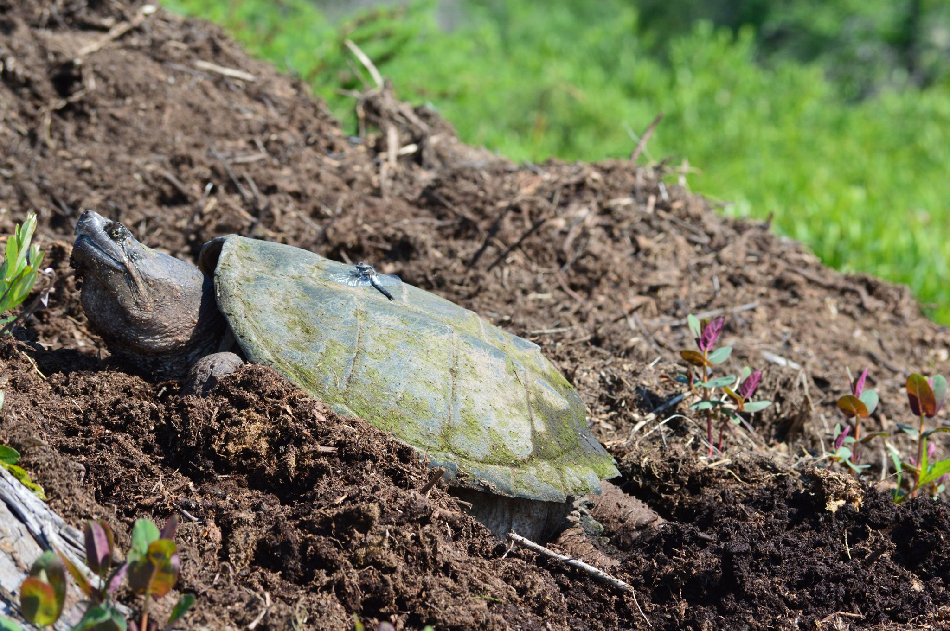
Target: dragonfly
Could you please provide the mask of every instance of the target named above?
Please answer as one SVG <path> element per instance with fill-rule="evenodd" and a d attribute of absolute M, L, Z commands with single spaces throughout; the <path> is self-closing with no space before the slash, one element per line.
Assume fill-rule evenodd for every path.
<path fill-rule="evenodd" d="M 394 300 L 393 295 L 385 288 L 395 286 L 403 283 L 398 275 L 378 274 L 375 270 L 372 265 L 363 262 L 359 262 L 355 264 L 354 268 L 344 273 L 336 274 L 332 276 L 332 280 L 343 284 L 349 287 L 373 287 L 385 296 L 390 300 Z"/>

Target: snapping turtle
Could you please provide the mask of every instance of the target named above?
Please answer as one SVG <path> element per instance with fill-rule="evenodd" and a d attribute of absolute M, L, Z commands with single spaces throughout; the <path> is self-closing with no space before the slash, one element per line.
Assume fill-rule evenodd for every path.
<path fill-rule="evenodd" d="M 472 513 L 500 537 L 512 529 L 529 538 L 542 539 L 560 527 L 574 496 L 600 492 L 601 480 L 619 475 L 613 461 L 587 428 L 585 407 L 576 391 L 532 342 L 507 333 L 460 306 L 389 276 L 384 277 L 388 291 L 378 291 L 381 279 L 367 265 L 357 269 L 290 246 L 235 236 L 218 237 L 202 247 L 199 268 L 141 245 L 123 225 L 86 210 L 77 223 L 72 261 L 83 279 L 81 302 L 92 326 L 113 352 L 162 377 L 182 377 L 193 363 L 235 341 L 245 359 L 271 367 L 338 412 L 359 416 L 427 455 L 431 466 L 442 466 L 455 493 L 473 505 Z M 353 278 L 370 278 L 378 282 L 348 282 Z"/>

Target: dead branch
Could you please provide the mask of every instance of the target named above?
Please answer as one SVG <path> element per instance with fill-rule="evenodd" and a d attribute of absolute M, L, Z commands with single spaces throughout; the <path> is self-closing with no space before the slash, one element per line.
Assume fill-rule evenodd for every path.
<path fill-rule="evenodd" d="M 383 87 L 383 80 L 378 70 L 366 54 L 350 39 L 346 39 L 344 43 L 347 47 L 357 58 L 369 72 L 378 89 Z"/>
<path fill-rule="evenodd" d="M 656 117 L 647 127 L 638 141 L 636 146 L 630 157 L 631 161 L 635 162 L 646 148 L 646 144 L 657 126 L 663 119 L 664 115 L 660 112 Z"/>
<path fill-rule="evenodd" d="M 632 594 L 636 605 L 641 615 L 650 627 L 653 627 L 637 601 L 634 588 L 623 581 L 607 574 L 601 570 L 586 563 L 569 556 L 557 553 L 518 534 L 511 532 L 507 536 L 512 542 L 547 558 L 560 561 L 593 577 L 598 580 L 609 584 L 621 591 Z"/>
<path fill-rule="evenodd" d="M 77 52 L 76 57 L 77 61 L 100 50 L 111 42 L 120 38 L 132 30 L 139 27 L 148 17 L 156 12 L 156 7 L 151 4 L 146 4 L 141 7 L 139 11 L 130 21 L 126 22 L 120 23 L 111 28 L 107 34 L 101 38 L 83 47 Z"/>

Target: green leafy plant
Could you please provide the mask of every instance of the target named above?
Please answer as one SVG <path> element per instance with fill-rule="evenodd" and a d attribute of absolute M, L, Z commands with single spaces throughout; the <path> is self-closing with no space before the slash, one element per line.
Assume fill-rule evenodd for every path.
<path fill-rule="evenodd" d="M 47 551 L 35 562 L 21 587 L 21 611 L 26 620 L 39 626 L 51 625 L 57 621 L 62 613 L 66 590 L 65 568 L 73 578 L 89 605 L 73 631 L 157 631 L 168 628 L 182 617 L 194 603 L 195 597 L 189 593 L 181 596 L 163 627 L 148 618 L 150 600 L 161 598 L 171 590 L 178 578 L 180 563 L 174 537 L 178 523 L 177 516 L 172 516 L 160 531 L 151 520 L 138 519 L 133 526 L 131 547 L 124 563 L 114 564 L 115 545 L 112 531 L 104 521 L 87 521 L 83 531 L 87 565 L 97 578 L 95 582 L 89 580 L 83 571 L 62 554 Z M 116 605 L 114 594 L 124 578 L 133 593 L 142 597 L 140 622 L 128 621 Z"/>
<path fill-rule="evenodd" d="M 37 244 L 30 244 L 37 224 L 36 214 L 30 213 L 22 225 L 17 225 L 13 235 L 9 236 L 6 241 L 4 261 L 0 266 L 0 315 L 19 307 L 31 292 L 40 272 L 40 267 L 44 256 Z M 33 304 L 16 315 L 0 317 L 0 335 L 6 335 L 10 333 L 14 325 L 41 306 L 45 306 L 47 295 L 45 291 Z"/>
<path fill-rule="evenodd" d="M 746 366 L 739 377 L 731 375 L 712 377 L 713 368 L 725 362 L 732 354 L 732 347 L 726 346 L 713 350 L 724 326 L 725 319 L 721 317 L 711 321 L 705 320 L 701 321 L 692 314 L 688 314 L 687 323 L 699 350 L 682 350 L 679 355 L 688 363 L 687 372 L 682 377 L 692 391 L 697 392 L 701 399 L 690 406 L 691 410 L 702 412 L 705 417 L 709 450 L 707 455 L 712 456 L 714 450 L 713 435 L 714 424 L 718 421 L 718 451 L 722 452 L 725 432 L 731 423 L 742 424 L 744 420 L 739 413 L 754 413 L 771 405 L 771 401 L 751 401 L 752 397 L 761 381 L 762 373 Z M 721 390 L 723 394 L 716 396 L 716 390 Z"/>
<path fill-rule="evenodd" d="M 929 486 L 939 488 L 944 478 L 950 471 L 950 459 L 932 461 L 936 451 L 935 446 L 928 444 L 929 437 L 938 432 L 950 432 L 950 427 L 940 427 L 926 430 L 926 419 L 933 419 L 943 406 L 947 393 L 948 382 L 943 376 L 937 375 L 928 379 L 917 373 L 908 376 L 906 384 L 909 406 L 913 414 L 918 417 L 917 428 L 901 425 L 897 426 L 917 440 L 917 456 L 903 461 L 896 449 L 890 446 L 891 455 L 898 473 L 898 482 L 894 497 L 896 502 L 901 502 L 910 497 L 915 497 L 921 489 Z M 912 475 L 912 484 L 909 491 L 901 493 L 900 485 L 905 471 Z"/>
<path fill-rule="evenodd" d="M 857 474 L 870 465 L 860 465 L 860 446 L 875 438 L 887 436 L 887 432 L 878 432 L 862 435 L 861 422 L 872 414 L 879 402 L 879 395 L 873 390 L 865 387 L 869 369 L 866 368 L 856 380 L 852 375 L 850 369 L 846 369 L 848 377 L 851 393 L 843 396 L 837 401 L 837 408 L 853 425 L 853 434 L 851 425 L 836 424 L 834 435 L 834 452 L 824 452 L 824 457 L 849 469 Z"/>
<path fill-rule="evenodd" d="M 6 470 L 41 499 L 45 501 L 47 499 L 43 488 L 32 480 L 29 474 L 21 467 L 17 465 L 21 455 L 14 448 L 0 444 L 0 466 Z M 0 391 L 0 408 L 1 410 L 4 402 L 4 391 Z"/>

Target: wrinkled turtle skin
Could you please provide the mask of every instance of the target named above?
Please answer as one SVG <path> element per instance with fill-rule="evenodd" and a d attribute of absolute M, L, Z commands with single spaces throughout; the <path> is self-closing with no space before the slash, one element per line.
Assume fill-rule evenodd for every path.
<path fill-rule="evenodd" d="M 601 480 L 619 475 L 613 461 L 587 428 L 585 408 L 576 391 L 541 353 L 537 345 L 499 329 L 469 310 L 403 282 L 389 287 L 393 300 L 370 286 L 349 287 L 337 280 L 354 268 L 290 246 L 235 236 L 220 237 L 205 245 L 200 256 L 200 272 L 188 264 L 140 245 L 122 226 L 86 210 L 79 222 L 73 260 L 84 279 L 82 302 L 88 318 L 112 350 L 158 373 L 181 375 L 191 362 L 219 348 L 229 329 L 246 360 L 271 367 L 340 413 L 357 415 L 424 453 L 432 466 L 445 466 L 445 476 L 474 507 L 474 513 L 500 536 L 510 528 L 538 538 L 569 509 L 569 498 L 600 491 Z M 173 323 L 175 331 L 163 337 L 161 321 Z M 186 304 L 170 309 L 167 304 L 170 295 Z M 149 294 L 161 290 L 162 299 L 146 300 Z M 145 343 L 135 336 L 144 331 Z M 168 352 L 176 344 L 181 352 Z"/>

